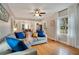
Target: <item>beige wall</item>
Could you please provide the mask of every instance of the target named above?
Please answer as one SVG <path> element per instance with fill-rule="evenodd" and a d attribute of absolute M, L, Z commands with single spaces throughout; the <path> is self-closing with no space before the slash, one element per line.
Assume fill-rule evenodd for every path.
<path fill-rule="evenodd" d="M 56 33 L 57 32 L 56 29 L 56 25 L 57 13 L 55 13 L 55 14 L 48 18 L 47 23 L 47 32 L 48 38 L 54 39 L 58 39 L 55 37 L 57 36 Z"/>

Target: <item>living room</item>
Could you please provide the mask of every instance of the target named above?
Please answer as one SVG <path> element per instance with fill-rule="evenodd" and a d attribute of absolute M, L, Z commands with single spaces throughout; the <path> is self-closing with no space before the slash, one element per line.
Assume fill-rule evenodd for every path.
<path fill-rule="evenodd" d="M 79 33 L 78 28 L 79 30 L 78 22 L 79 16 L 78 18 L 79 13 L 78 12 L 79 8 L 79 4 L 75 3 L 47 3 L 49 4 L 45 3 L 28 3 L 30 4 L 26 3 L 1 3 L 0 6 L 0 20 L 1 18 L 0 23 L 0 54 L 3 55 L 8 55 L 6 54 L 11 55 L 75 55 L 79 54 L 79 38 L 78 40 L 79 36 L 78 37 Z"/>

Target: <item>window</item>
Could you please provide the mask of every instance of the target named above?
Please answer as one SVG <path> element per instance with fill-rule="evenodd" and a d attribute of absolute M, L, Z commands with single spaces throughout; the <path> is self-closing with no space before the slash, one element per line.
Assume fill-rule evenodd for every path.
<path fill-rule="evenodd" d="M 68 32 L 68 17 L 63 17 L 65 18 L 61 18 L 60 21 L 61 21 L 60 24 L 60 33 L 62 33 L 67 34 Z"/>
<path fill-rule="evenodd" d="M 68 32 L 68 10 L 66 9 L 63 10 L 58 12 L 58 25 L 57 23 L 58 29 L 58 33 L 61 34 L 67 34 Z"/>

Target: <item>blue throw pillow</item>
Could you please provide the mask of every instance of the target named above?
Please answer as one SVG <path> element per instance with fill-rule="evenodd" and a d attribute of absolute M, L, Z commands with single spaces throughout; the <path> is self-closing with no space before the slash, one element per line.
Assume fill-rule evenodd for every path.
<path fill-rule="evenodd" d="M 24 39 L 25 38 L 25 34 L 22 32 L 15 32 L 15 34 L 16 38 L 20 39 Z"/>
<path fill-rule="evenodd" d="M 10 37 L 6 37 L 6 40 L 9 46 L 11 47 L 12 51 L 16 52 L 17 51 L 22 51 L 28 48 L 23 42 L 15 38 Z"/>
<path fill-rule="evenodd" d="M 45 37 L 45 35 L 43 31 L 38 31 L 38 37 Z"/>

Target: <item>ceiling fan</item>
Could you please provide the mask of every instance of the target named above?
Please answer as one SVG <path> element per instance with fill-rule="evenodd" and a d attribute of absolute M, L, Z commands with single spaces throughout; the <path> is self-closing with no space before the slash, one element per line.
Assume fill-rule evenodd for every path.
<path fill-rule="evenodd" d="M 34 9 L 34 16 L 43 16 L 41 15 L 46 14 L 46 12 L 40 12 L 42 11 L 38 8 Z"/>

